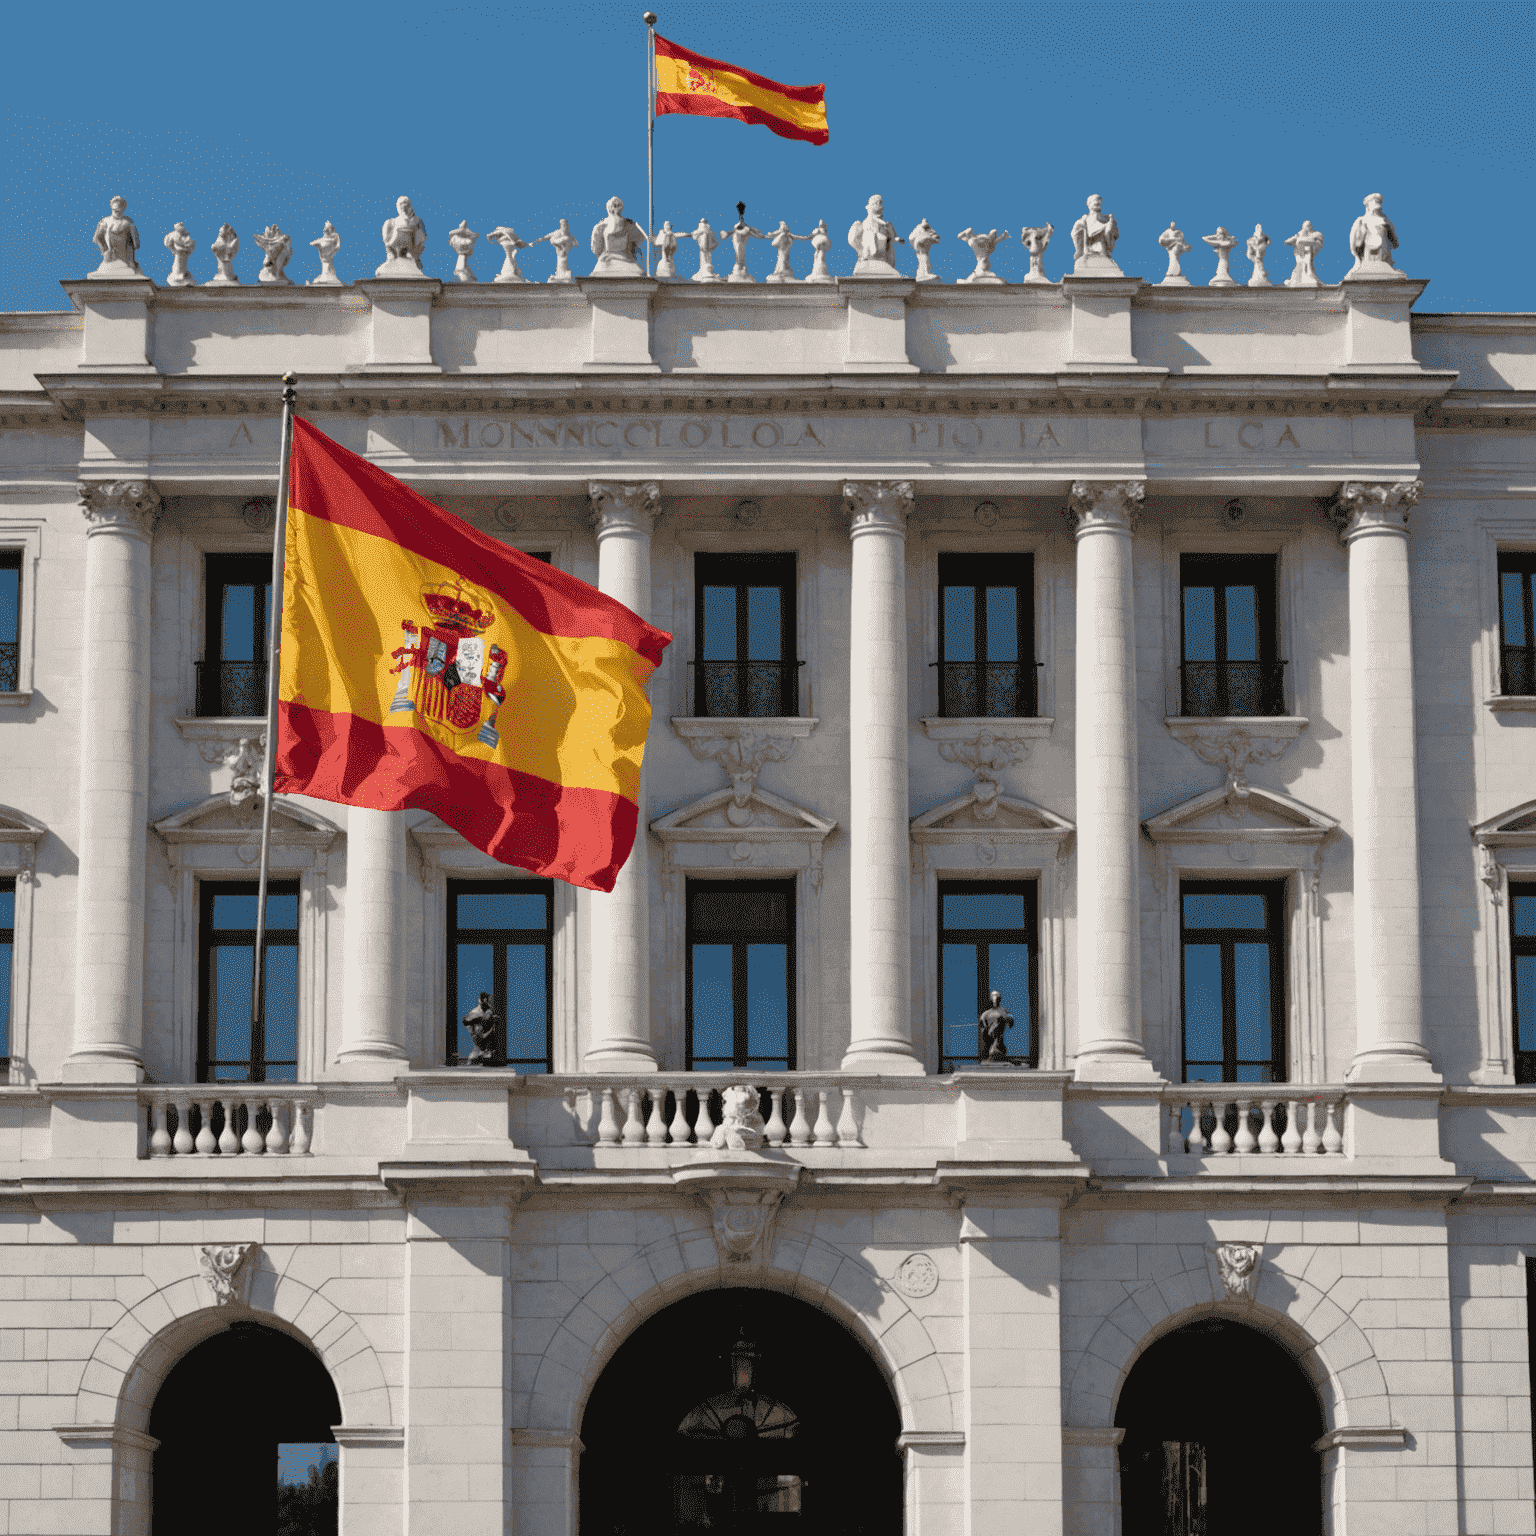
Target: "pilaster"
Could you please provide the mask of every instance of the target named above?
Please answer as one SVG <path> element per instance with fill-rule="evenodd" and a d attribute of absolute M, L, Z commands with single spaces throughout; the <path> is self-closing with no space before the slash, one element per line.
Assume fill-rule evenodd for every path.
<path fill-rule="evenodd" d="M 1069 274 L 1063 277 L 1062 284 L 1072 306 L 1071 335 L 1067 366 L 1135 366 L 1137 362 L 1132 345 L 1132 301 L 1142 282 L 1138 277 L 1108 276 L 1076 276 Z"/>
<path fill-rule="evenodd" d="M 603 372 L 660 373 L 651 353 L 651 299 L 661 284 L 657 280 L 644 277 L 588 277 L 577 282 L 591 309 L 591 351 L 583 367 Z"/>
<path fill-rule="evenodd" d="M 422 276 L 363 279 L 353 285 L 369 299 L 371 313 L 369 353 L 365 372 L 440 373 L 441 369 L 432 358 L 432 305 L 443 289 L 440 281 Z"/>
<path fill-rule="evenodd" d="M 849 372 L 916 373 L 919 369 L 908 357 L 906 331 L 907 300 L 917 287 L 915 280 L 903 278 L 854 277 L 837 279 L 838 290 L 847 303 L 847 349 L 845 366 Z"/>
<path fill-rule="evenodd" d="M 67 281 L 61 284 L 83 318 L 80 366 L 95 372 L 153 375 L 156 371 L 151 361 L 152 320 L 157 288 L 151 279 L 142 275 Z"/>

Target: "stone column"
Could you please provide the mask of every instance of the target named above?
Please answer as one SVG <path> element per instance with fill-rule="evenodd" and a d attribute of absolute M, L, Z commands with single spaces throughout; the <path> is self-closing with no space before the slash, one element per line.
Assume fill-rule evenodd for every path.
<path fill-rule="evenodd" d="M 842 1070 L 870 1073 L 921 1075 L 924 1069 L 912 1041 L 909 794 L 907 757 L 909 720 L 905 575 L 905 528 L 915 498 L 910 481 L 844 484 L 845 509 L 851 520 L 852 572 L 850 627 L 850 858 L 851 864 L 850 1039 Z"/>
<path fill-rule="evenodd" d="M 344 997 L 342 1043 L 336 1059 L 348 1077 L 389 1078 L 409 1067 L 409 1051 L 406 1045 L 404 891 L 407 856 L 403 813 L 352 806 L 347 815 L 347 869 L 343 930 Z"/>
<path fill-rule="evenodd" d="M 649 1021 L 649 872 L 646 773 L 641 769 L 638 828 L 633 852 L 619 873 L 611 894 L 592 893 L 592 954 L 591 1027 L 583 1062 L 585 1068 L 624 1072 L 655 1071 L 658 1064 Z M 598 540 L 599 589 L 649 621 L 651 607 L 651 535 L 661 511 L 659 486 L 652 481 L 636 485 L 613 485 L 594 482 L 589 485 L 590 519 Z"/>
<path fill-rule="evenodd" d="M 1076 723 L 1078 1077 L 1100 1079 L 1149 1078 L 1152 1073 L 1142 1041 L 1139 927 L 1139 837 L 1133 535 L 1145 491 L 1141 482 L 1079 482 L 1072 485 L 1071 506 L 1077 544 L 1075 709 Z"/>
<path fill-rule="evenodd" d="M 78 493 L 88 523 L 82 603 L 84 661 L 81 707 L 75 1023 L 73 1050 L 62 1067 L 65 1081 L 135 1082 L 143 1079 L 144 907 L 149 765 L 149 714 L 151 699 L 151 541 L 161 498 L 150 481 L 79 482 Z"/>
<path fill-rule="evenodd" d="M 1389 484 L 1345 483 L 1331 514 L 1349 554 L 1349 610 L 1354 891 L 1356 1051 L 1348 1080 L 1437 1082 L 1425 1044 L 1422 1003 L 1415 723 L 1408 515 L 1423 489 L 1419 480 Z"/>

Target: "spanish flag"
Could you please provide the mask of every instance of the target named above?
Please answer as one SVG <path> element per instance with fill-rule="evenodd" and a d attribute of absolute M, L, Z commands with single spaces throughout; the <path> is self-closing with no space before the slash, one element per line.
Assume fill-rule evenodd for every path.
<path fill-rule="evenodd" d="M 671 113 L 733 118 L 749 124 L 761 124 L 780 136 L 824 146 L 829 139 L 823 85 L 799 87 L 784 85 L 737 66 L 705 57 L 655 35 L 656 116 Z"/>
<path fill-rule="evenodd" d="M 286 534 L 275 786 L 278 791 L 385 810 L 428 809 L 493 858 L 577 885 L 609 892 L 635 841 L 640 767 L 651 715 L 646 685 L 671 638 L 595 588 L 484 535 L 296 418 Z"/>

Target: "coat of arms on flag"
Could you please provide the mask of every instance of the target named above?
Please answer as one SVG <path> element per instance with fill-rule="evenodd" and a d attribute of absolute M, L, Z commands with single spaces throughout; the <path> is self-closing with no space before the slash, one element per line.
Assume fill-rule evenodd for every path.
<path fill-rule="evenodd" d="M 495 612 L 488 598 L 461 585 L 442 582 L 423 587 L 420 597 L 431 622 L 421 626 L 408 618 L 401 620 L 402 645 L 391 653 L 400 680 L 390 706 L 390 713 L 417 712 L 427 724 L 454 738 L 475 731 L 477 740 L 493 749 L 499 743 L 496 716 L 507 695 L 502 681 L 508 662 L 508 652 L 492 642 L 488 651 L 482 634 L 495 623 Z"/>

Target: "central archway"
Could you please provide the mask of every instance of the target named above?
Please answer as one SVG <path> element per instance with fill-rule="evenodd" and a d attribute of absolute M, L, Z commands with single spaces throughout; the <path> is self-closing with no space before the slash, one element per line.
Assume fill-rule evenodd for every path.
<path fill-rule="evenodd" d="M 769 1290 L 727 1289 L 703 1293 L 669 1306 L 640 1326 L 616 1352 L 593 1388 L 581 1426 L 580 1525 L 582 1536 L 638 1536 L 663 1529 L 678 1536 L 834 1536 L 901 1536 L 902 1470 L 896 1443 L 901 1427 L 896 1403 L 878 1367 L 857 1340 L 835 1321 L 805 1302 Z"/>

